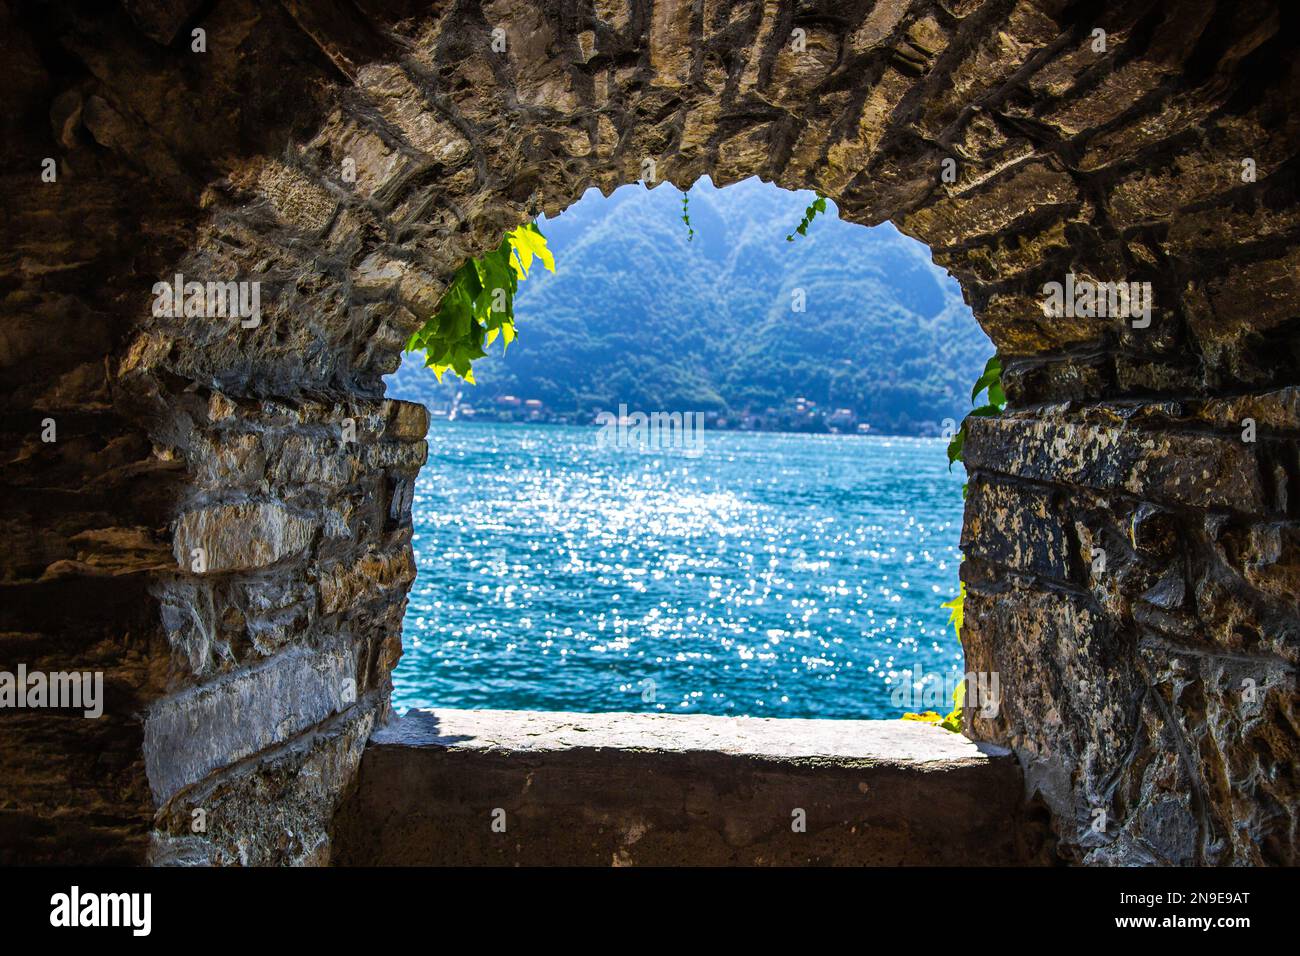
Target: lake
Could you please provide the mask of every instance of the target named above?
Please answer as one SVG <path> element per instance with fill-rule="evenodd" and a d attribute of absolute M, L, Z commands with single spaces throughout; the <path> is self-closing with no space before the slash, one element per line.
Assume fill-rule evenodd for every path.
<path fill-rule="evenodd" d="M 404 656 L 393 675 L 395 708 L 436 707 L 690 713 L 779 717 L 884 718 L 912 708 L 891 704 L 891 692 L 910 677 L 937 686 L 960 672 L 962 653 L 941 604 L 957 594 L 963 473 L 959 463 L 949 473 L 942 439 L 707 431 L 698 458 L 674 451 L 650 454 L 602 445 L 596 427 L 434 421 L 429 430 L 430 457 L 419 477 L 413 507 L 418 574 L 404 618 Z"/>

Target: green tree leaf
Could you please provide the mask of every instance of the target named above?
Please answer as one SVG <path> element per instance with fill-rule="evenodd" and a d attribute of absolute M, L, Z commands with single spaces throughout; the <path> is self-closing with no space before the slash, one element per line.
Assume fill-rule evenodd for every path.
<path fill-rule="evenodd" d="M 475 384 L 471 363 L 486 355 L 486 347 L 500 337 L 504 348 L 516 339 L 513 303 L 519 281 L 527 276 L 534 258 L 539 259 L 548 270 L 554 272 L 554 259 L 544 236 L 534 223 L 528 223 L 506 234 L 497 248 L 465 263 L 456 271 L 435 312 L 405 343 L 406 352 L 425 352 L 425 366 L 432 369 L 439 382 L 449 369 L 468 383 Z"/>

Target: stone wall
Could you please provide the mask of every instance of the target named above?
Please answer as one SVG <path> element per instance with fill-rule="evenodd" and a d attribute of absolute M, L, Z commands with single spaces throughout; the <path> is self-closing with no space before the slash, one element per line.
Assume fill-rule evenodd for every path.
<path fill-rule="evenodd" d="M 374 724 L 385 720 L 411 563 L 410 482 L 425 457 L 423 410 L 383 400 L 382 378 L 457 266 L 527 217 L 642 177 L 646 158 L 658 177 L 685 186 L 707 172 L 721 185 L 752 175 L 829 195 L 852 222 L 894 221 L 954 273 L 1005 361 L 1010 414 L 972 427 L 965 549 L 968 666 L 1000 671 L 1005 707 L 967 732 L 1014 747 L 1054 817 L 1064 858 L 1092 862 L 1294 863 L 1296 854 L 1297 477 L 1300 221 L 1296 205 L 1300 15 L 1287 4 L 1194 0 L 870 0 L 413 4 L 407 0 L 126 0 L 118 7 L 3 2 L 0 27 L 11 76 L 5 111 L 0 373 L 5 436 L 0 668 L 103 669 L 109 706 L 100 721 L 7 711 L 0 722 L 0 859 L 324 862 L 331 817 Z M 1071 273 L 1090 280 L 1152 283 L 1152 322 L 1045 316 L 1040 288 Z M 152 286 L 178 273 L 192 280 L 260 282 L 261 321 L 152 316 Z M 57 421 L 57 442 L 40 440 L 45 419 Z M 1256 442 L 1242 441 L 1244 417 L 1257 422 Z"/>
<path fill-rule="evenodd" d="M 1298 791 L 1295 778 L 1297 602 L 1300 586 L 1293 491 L 1296 472 L 1297 390 L 1293 388 L 1244 399 L 1097 403 L 1083 407 L 1049 406 L 982 423 L 966 459 L 973 470 L 964 531 L 967 668 L 1000 672 L 1004 704 L 996 719 L 973 719 L 969 732 L 1016 747 L 1028 778 L 1057 813 L 1062 831 L 1079 833 L 1063 850 L 1088 862 L 1163 865 L 1294 863 Z M 1256 443 L 1242 442 L 1242 418 L 1255 418 L 1259 429 Z"/>

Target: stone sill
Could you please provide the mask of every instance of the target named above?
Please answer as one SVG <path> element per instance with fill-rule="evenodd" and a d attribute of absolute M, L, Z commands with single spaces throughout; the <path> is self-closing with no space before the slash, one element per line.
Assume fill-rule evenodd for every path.
<path fill-rule="evenodd" d="M 901 720 L 818 720 L 651 714 L 438 710 L 412 712 L 371 736 L 353 790 L 335 820 L 334 863 L 377 865 L 903 865 L 1008 864 L 1026 861 L 1021 831 L 1023 782 L 1016 759 L 1005 749 L 978 744 L 933 726 Z"/>
<path fill-rule="evenodd" d="M 654 754 L 682 754 L 698 752 L 785 763 L 856 768 L 888 766 L 924 771 L 983 765 L 1011 754 L 1006 748 L 971 741 L 963 736 L 917 721 L 761 718 L 630 712 L 598 713 L 443 709 L 412 711 L 372 735 L 371 747 L 433 747 L 449 751 L 551 754 L 577 750 L 615 750 Z"/>

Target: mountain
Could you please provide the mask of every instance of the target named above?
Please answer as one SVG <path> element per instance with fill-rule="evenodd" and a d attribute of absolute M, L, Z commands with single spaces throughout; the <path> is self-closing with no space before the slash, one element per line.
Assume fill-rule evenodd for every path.
<path fill-rule="evenodd" d="M 756 427 L 825 428 L 820 409 L 847 409 L 878 433 L 937 434 L 945 418 L 960 419 L 970 407 L 969 390 L 994 349 L 963 303 L 957 282 L 932 263 L 925 246 L 900 234 L 891 224 L 868 228 L 838 220 L 833 205 L 793 242 L 785 241 L 814 197 L 810 192 L 791 193 L 753 179 L 720 190 L 704 179 L 689 191 L 693 242 L 681 218 L 681 194 L 670 185 L 622 187 L 606 199 L 593 189 L 555 220 L 539 222 L 557 259 L 555 275 L 535 267 L 516 297 L 517 340 L 503 357 L 497 345 L 475 365 L 476 387 L 449 376 L 441 387 L 414 355 L 390 379 L 389 394 L 438 406 L 457 394 L 481 413 L 507 411 L 502 396 L 541 400 L 547 416 L 588 422 L 600 409 L 703 411 L 734 422 L 746 412 L 759 415 Z"/>

